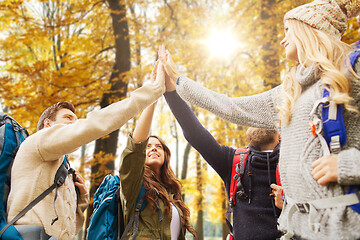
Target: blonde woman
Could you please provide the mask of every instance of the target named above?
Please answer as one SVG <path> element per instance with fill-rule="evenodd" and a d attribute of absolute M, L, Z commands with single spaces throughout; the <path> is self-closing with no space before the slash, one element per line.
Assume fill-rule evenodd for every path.
<path fill-rule="evenodd" d="M 288 74 L 281 85 L 271 90 L 257 95 L 235 98 L 216 93 L 205 88 L 178 73 L 169 53 L 162 46 L 159 51 L 160 57 L 171 80 L 177 81 L 176 90 L 183 99 L 206 109 L 224 119 L 235 123 L 254 127 L 278 129 L 282 137 L 279 165 L 282 186 L 287 200 L 279 220 L 279 229 L 285 233 L 283 239 L 360 239 L 360 214 L 353 210 L 344 199 L 350 185 L 360 185 L 360 140 L 359 136 L 360 120 L 358 113 L 360 105 L 360 60 L 356 61 L 352 69 L 348 58 L 353 49 L 339 40 L 347 27 L 347 19 L 357 16 L 360 11 L 360 4 L 358 0 L 343 1 L 317 0 L 311 3 L 300 6 L 288 12 L 284 18 L 285 36 L 281 43 L 284 47 L 287 58 L 298 63 Z M 321 102 L 324 88 L 330 91 L 330 105 L 344 104 L 343 116 L 347 135 L 346 143 L 339 152 L 329 154 L 329 148 L 323 144 L 324 140 L 321 131 Z M 309 126 L 309 121 L 320 115 L 316 124 L 317 129 L 314 136 Z M 354 201 L 358 201 L 354 193 Z"/>

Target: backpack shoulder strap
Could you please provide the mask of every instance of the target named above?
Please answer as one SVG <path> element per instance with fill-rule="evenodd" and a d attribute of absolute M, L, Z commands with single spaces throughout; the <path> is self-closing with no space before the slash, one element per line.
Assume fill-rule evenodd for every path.
<path fill-rule="evenodd" d="M 68 170 L 64 164 L 61 164 L 57 171 L 54 179 L 54 183 L 47 189 L 31 202 L 18 214 L 1 229 L 0 234 L 0 238 L 7 228 L 11 226 L 12 225 L 23 216 L 31 209 L 49 194 L 56 188 L 56 189 L 62 185 L 65 181 L 68 174 L 69 174 Z M 56 221 L 58 219 L 54 219 L 53 222 L 54 220 Z"/>
<path fill-rule="evenodd" d="M 231 207 L 235 205 L 235 195 L 238 190 L 243 190 L 243 188 L 241 183 L 241 179 L 245 171 L 245 169 L 247 158 L 249 154 L 249 149 L 247 148 L 238 148 L 235 152 L 233 160 L 232 169 L 231 180 L 229 196 L 229 202 Z"/>
<path fill-rule="evenodd" d="M 337 104 L 332 101 L 326 103 L 322 103 L 322 115 L 323 135 L 326 141 L 327 146 L 323 146 L 329 148 L 332 153 L 338 153 L 341 149 L 341 148 L 346 142 L 346 131 L 344 122 L 343 117 L 343 104 Z M 326 87 L 324 87 L 323 94 L 323 98 L 329 97 L 330 94 Z"/>
<path fill-rule="evenodd" d="M 140 212 L 144 210 L 146 203 L 145 199 L 144 199 L 146 191 L 144 184 L 142 184 L 141 190 L 135 205 L 135 211 L 133 215 L 131 217 L 128 223 L 125 228 L 124 232 L 123 232 L 120 240 L 125 240 L 127 235 L 127 234 L 134 223 L 134 228 L 132 240 L 133 238 L 134 240 L 138 232 L 138 226 L 140 214 Z M 121 234 L 117 235 L 120 236 L 120 235 Z"/>
<path fill-rule="evenodd" d="M 353 51 L 350 55 L 349 57 L 350 59 L 350 63 L 352 67 L 354 67 L 355 63 L 358 58 L 360 54 L 360 40 L 356 42 L 351 45 L 354 46 L 354 50 Z"/>

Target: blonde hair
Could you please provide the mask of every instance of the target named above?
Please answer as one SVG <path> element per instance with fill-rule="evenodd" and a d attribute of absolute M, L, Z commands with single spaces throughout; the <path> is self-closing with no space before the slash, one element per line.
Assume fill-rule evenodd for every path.
<path fill-rule="evenodd" d="M 298 20 L 287 20 L 287 22 L 297 49 L 299 64 L 303 66 L 310 66 L 314 64 L 316 76 L 320 78 L 322 84 L 329 87 L 330 94 L 333 101 L 338 104 L 344 104 L 345 108 L 350 111 L 358 112 L 357 108 L 351 105 L 353 99 L 351 96 L 351 84 L 346 75 L 349 70 L 351 74 L 358 78 L 360 77 L 353 71 L 348 60 L 350 52 L 353 50 L 351 46 L 334 37 L 332 37 L 324 31 L 318 30 Z M 290 123 L 292 110 L 297 99 L 300 95 L 302 91 L 301 86 L 295 77 L 296 67 L 295 65 L 286 76 L 283 82 L 283 89 L 281 103 L 278 110 L 280 115 L 281 123 L 286 125 Z"/>

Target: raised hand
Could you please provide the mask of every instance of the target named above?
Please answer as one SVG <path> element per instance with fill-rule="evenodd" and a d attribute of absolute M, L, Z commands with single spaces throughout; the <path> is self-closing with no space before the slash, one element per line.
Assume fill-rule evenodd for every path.
<path fill-rule="evenodd" d="M 151 78 L 152 81 L 155 82 L 159 83 L 159 85 L 163 88 L 162 91 L 164 93 L 166 89 L 165 86 L 165 72 L 163 64 L 159 61 L 156 61 L 155 65 L 152 71 Z"/>
<path fill-rule="evenodd" d="M 154 82 L 156 81 L 157 71 L 158 66 L 159 64 L 159 60 L 157 60 L 152 70 L 151 77 L 151 81 Z"/>
<path fill-rule="evenodd" d="M 177 70 L 176 66 L 171 57 L 170 53 L 165 49 L 164 45 L 163 45 L 159 47 L 158 55 L 161 62 L 163 64 L 167 75 L 170 77 L 171 81 L 176 82 L 176 81 L 180 75 L 178 71 Z"/>

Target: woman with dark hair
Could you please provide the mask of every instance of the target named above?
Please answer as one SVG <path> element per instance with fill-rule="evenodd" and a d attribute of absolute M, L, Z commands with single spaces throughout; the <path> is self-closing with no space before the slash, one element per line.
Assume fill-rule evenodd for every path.
<path fill-rule="evenodd" d="M 156 102 L 142 112 L 133 134 L 128 137 L 127 145 L 122 154 L 121 158 L 119 174 L 121 182 L 120 187 L 120 197 L 123 208 L 125 226 L 129 222 L 131 217 L 134 213 L 137 200 L 143 183 L 146 191 L 144 199 L 146 203 L 144 210 L 140 212 L 138 224 L 138 233 L 135 233 L 137 239 L 185 239 L 186 229 L 195 236 L 195 231 L 189 222 L 190 212 L 183 200 L 181 194 L 181 185 L 170 166 L 170 151 L 162 139 L 156 136 L 149 136 L 155 106 Z M 134 233 L 134 226 L 128 233 L 126 239 L 132 238 Z"/>

